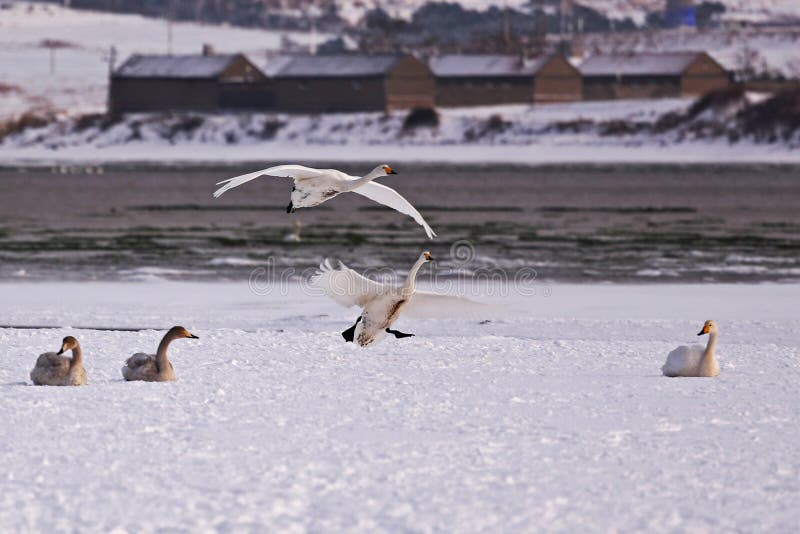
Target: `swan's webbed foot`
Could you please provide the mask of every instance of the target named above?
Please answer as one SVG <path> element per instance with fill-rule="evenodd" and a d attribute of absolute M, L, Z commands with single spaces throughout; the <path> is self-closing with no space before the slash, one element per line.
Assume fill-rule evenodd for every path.
<path fill-rule="evenodd" d="M 350 328 L 342 332 L 342 336 L 346 342 L 354 342 L 354 333 L 357 326 L 363 317 L 359 316 L 356 321 L 354 325 Z"/>
<path fill-rule="evenodd" d="M 291 200 L 286 209 L 286 213 L 294 213 L 295 211 L 295 209 L 293 205 L 293 201 L 292 203 Z"/>
<path fill-rule="evenodd" d="M 396 338 L 401 339 L 399 338 L 411 337 L 415 336 L 415 334 L 411 334 L 405 333 L 399 331 L 386 328 L 386 332 L 390 334 L 393 334 Z"/>

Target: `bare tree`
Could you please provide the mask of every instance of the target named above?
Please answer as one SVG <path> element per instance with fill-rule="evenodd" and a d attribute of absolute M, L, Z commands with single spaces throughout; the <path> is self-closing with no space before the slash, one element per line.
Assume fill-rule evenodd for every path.
<path fill-rule="evenodd" d="M 740 82 L 746 82 L 754 80 L 764 76 L 768 71 L 767 62 L 759 51 L 745 44 L 743 48 L 735 55 L 735 72 L 736 80 Z"/>

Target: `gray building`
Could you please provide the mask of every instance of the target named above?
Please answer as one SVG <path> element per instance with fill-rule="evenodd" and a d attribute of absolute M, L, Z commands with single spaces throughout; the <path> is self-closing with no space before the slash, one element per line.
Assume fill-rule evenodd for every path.
<path fill-rule="evenodd" d="M 705 52 L 689 52 L 641 53 L 591 56 L 578 67 L 583 77 L 583 92 L 585 100 L 642 99 L 673 97 L 694 97 L 715 89 L 724 88 L 730 84 L 729 75 L 721 65 Z"/>
<path fill-rule="evenodd" d="M 430 65 L 436 79 L 436 104 L 440 106 L 483 106 L 514 103 L 564 102 L 582 100 L 582 82 L 580 72 L 561 55 L 555 55 L 526 60 L 518 56 L 508 55 L 472 55 L 454 54 L 441 56 L 431 59 Z"/>
<path fill-rule="evenodd" d="M 188 110 L 211 111 L 226 109 L 263 109 L 273 106 L 273 96 L 270 83 L 264 74 L 242 54 L 226 55 L 140 55 L 136 54 L 127 59 L 112 75 L 110 81 L 110 108 L 111 113 Z"/>
<path fill-rule="evenodd" d="M 410 55 L 301 55 L 276 58 L 268 62 L 264 69 L 269 75 L 274 87 L 275 106 L 279 111 L 314 113 L 364 111 L 384 111 L 422 107 L 434 107 L 434 81 L 432 73 L 425 63 Z"/>

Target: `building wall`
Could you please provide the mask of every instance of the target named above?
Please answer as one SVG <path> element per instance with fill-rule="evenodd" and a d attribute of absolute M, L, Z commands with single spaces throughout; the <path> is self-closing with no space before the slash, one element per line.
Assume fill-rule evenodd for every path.
<path fill-rule="evenodd" d="M 616 98 L 616 94 L 615 90 L 616 80 L 612 77 L 587 77 L 582 78 L 582 86 L 583 100 L 612 100 Z"/>
<path fill-rule="evenodd" d="M 672 98 L 681 96 L 681 78 L 677 76 L 644 76 L 640 77 L 625 77 L 615 86 L 615 99 L 645 99 Z"/>
<path fill-rule="evenodd" d="M 183 110 L 213 111 L 219 108 L 219 90 L 216 80 L 176 79 L 153 79 L 112 77 L 110 85 L 111 107 L 113 113 Z"/>
<path fill-rule="evenodd" d="M 608 76 L 610 77 L 584 77 L 583 82 L 583 100 L 645 99 L 680 97 L 682 93 L 681 77 L 677 76 L 658 76 L 624 77 L 620 78 Z"/>
<path fill-rule="evenodd" d="M 396 65 L 388 74 L 385 80 L 386 104 L 388 110 L 397 109 L 408 109 L 420 107 L 435 107 L 435 80 L 431 71 L 424 63 L 413 57 L 406 57 Z"/>
<path fill-rule="evenodd" d="M 583 83 L 580 72 L 562 56 L 558 55 L 553 57 L 537 72 L 534 82 L 534 101 L 539 103 L 580 101 L 583 97 L 582 93 Z"/>
<path fill-rule="evenodd" d="M 744 83 L 745 89 L 749 91 L 771 93 L 776 93 L 788 90 L 800 90 L 800 80 L 787 80 L 783 81 L 761 80 L 755 80 Z"/>
<path fill-rule="evenodd" d="M 708 54 L 702 53 L 684 72 L 681 91 L 683 96 L 690 97 L 698 96 L 706 93 L 712 90 L 720 89 L 726 87 L 731 83 L 727 72 L 715 61 Z"/>
<path fill-rule="evenodd" d="M 275 103 L 276 108 L 281 111 L 304 113 L 348 112 L 353 111 L 382 111 L 386 109 L 386 100 L 384 90 L 384 79 L 380 77 L 358 78 L 307 78 L 278 78 L 274 79 Z"/>
<path fill-rule="evenodd" d="M 265 81 L 266 82 L 230 83 L 226 82 L 219 85 L 219 105 L 220 109 L 260 110 L 271 110 L 275 108 L 275 92 L 273 84 Z"/>
<path fill-rule="evenodd" d="M 180 78 L 136 78 L 112 77 L 110 84 L 111 107 L 113 113 L 161 111 L 216 111 L 220 109 L 264 109 L 272 106 L 274 99 L 266 76 L 243 55 L 237 55 L 217 78 L 192 79 Z"/>
<path fill-rule="evenodd" d="M 520 103 L 529 104 L 533 102 L 533 76 L 527 77 L 459 77 L 437 78 L 435 97 L 436 105 L 444 107 L 479 106 Z"/>
<path fill-rule="evenodd" d="M 343 78 L 332 77 L 326 78 L 301 77 L 295 78 L 278 77 L 273 80 L 275 97 L 275 105 L 278 110 L 292 112 L 313 113 L 371 111 L 382 111 L 433 106 L 435 86 L 433 76 L 428 67 L 417 59 L 409 56 L 401 60 L 384 76 L 371 76 Z"/>

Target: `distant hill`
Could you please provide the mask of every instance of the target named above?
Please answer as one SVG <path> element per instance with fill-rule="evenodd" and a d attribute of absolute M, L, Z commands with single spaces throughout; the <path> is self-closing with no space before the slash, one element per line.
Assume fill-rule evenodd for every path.
<path fill-rule="evenodd" d="M 313 17 L 330 32 L 335 32 L 345 25 L 357 25 L 369 10 L 380 8 L 394 18 L 410 20 L 414 12 L 431 1 L 421 0 L 240 0 L 233 3 L 216 0 L 172 0 L 168 2 L 153 0 L 114 0 L 69 0 L 72 8 L 138 14 L 184 20 L 230 24 L 247 27 L 267 27 L 298 30 L 309 30 L 309 11 L 313 9 Z M 725 7 L 727 13 L 745 20 L 773 21 L 800 20 L 800 0 L 712 0 Z M 574 0 L 575 5 L 591 9 L 611 20 L 630 19 L 638 25 L 645 25 L 648 14 L 663 11 L 666 0 Z M 505 6 L 518 10 L 528 8 L 532 5 L 557 6 L 560 0 L 444 0 L 470 9 L 482 11 L 492 7 L 501 8 Z M 46 2 L 63 4 L 63 0 L 41 0 Z M 695 0 L 697 6 L 704 0 Z"/>

